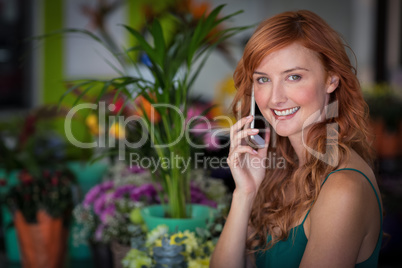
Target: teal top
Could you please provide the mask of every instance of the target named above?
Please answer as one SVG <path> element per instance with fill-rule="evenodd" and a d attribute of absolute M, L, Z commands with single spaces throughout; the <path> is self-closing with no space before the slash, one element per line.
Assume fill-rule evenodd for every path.
<path fill-rule="evenodd" d="M 256 258 L 256 263 L 257 267 L 279 267 L 283 268 L 288 267 L 299 267 L 301 261 L 308 241 L 304 231 L 303 225 L 310 211 L 309 210 L 301 224 L 291 229 L 287 240 L 277 242 L 271 249 L 263 252 L 257 252 L 255 256 Z M 373 267 L 377 267 L 379 254 L 382 241 L 382 226 L 383 222 L 381 205 L 379 197 L 372 183 L 365 174 L 358 170 L 350 168 L 342 168 L 344 169 L 339 169 L 332 172 L 327 176 L 321 186 L 323 185 L 331 174 L 343 170 L 353 170 L 363 175 L 367 179 L 374 191 L 380 208 L 381 225 L 379 237 L 374 251 L 368 259 L 354 266 L 360 268 Z M 270 235 L 268 237 L 268 243 L 271 239 Z"/>

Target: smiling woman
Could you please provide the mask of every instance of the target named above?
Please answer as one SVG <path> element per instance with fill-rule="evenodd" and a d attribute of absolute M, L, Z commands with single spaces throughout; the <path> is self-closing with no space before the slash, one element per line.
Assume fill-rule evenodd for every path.
<path fill-rule="evenodd" d="M 253 77 L 257 104 L 264 117 L 268 120 L 280 136 L 292 136 L 293 140 L 301 140 L 301 137 L 293 137 L 301 135 L 301 131 L 307 131 L 307 129 L 303 129 L 303 125 L 311 115 L 320 116 L 324 107 L 328 104 L 329 98 L 329 94 L 333 92 L 338 85 L 340 79 L 335 75 L 327 75 L 318 55 L 314 52 L 297 43 L 294 43 L 286 47 L 277 51 L 273 52 L 264 58 L 254 72 Z"/>
<path fill-rule="evenodd" d="M 382 204 L 373 170 L 373 152 L 368 143 L 368 112 L 355 71 L 345 51 L 345 45 L 339 35 L 321 18 L 311 11 L 301 11 L 281 13 L 261 23 L 247 44 L 235 71 L 234 78 L 237 93 L 234 100 L 233 112 L 241 117 L 231 129 L 231 146 L 228 161 L 236 186 L 229 215 L 211 261 L 211 267 L 242 267 L 247 266 L 268 267 L 376 267 L 382 239 Z M 266 135 L 266 147 L 257 150 L 247 145 L 245 139 L 259 132 L 244 127 L 253 119 L 249 115 L 253 87 L 256 102 L 262 114 L 272 127 L 272 135 Z M 262 160 L 270 157 L 272 152 L 286 160 L 286 168 L 267 169 Z"/>

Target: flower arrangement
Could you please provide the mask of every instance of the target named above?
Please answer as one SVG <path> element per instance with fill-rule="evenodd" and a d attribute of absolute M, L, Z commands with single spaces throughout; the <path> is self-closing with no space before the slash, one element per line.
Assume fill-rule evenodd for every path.
<path fill-rule="evenodd" d="M 72 187 L 75 183 L 75 177 L 69 170 L 65 169 L 60 170 L 58 169 L 55 170 L 45 169 L 41 175 L 37 177 L 26 170 L 21 171 L 18 176 L 20 182 L 15 186 L 12 187 L 6 195 L 5 200 L 6 203 L 12 212 L 20 211 L 28 223 L 35 223 L 37 219 L 37 212 L 40 210 L 45 210 L 52 218 L 69 218 L 73 205 Z"/>
<path fill-rule="evenodd" d="M 213 222 L 209 223 L 206 229 L 197 228 L 195 232 L 185 231 L 181 231 L 172 233 L 168 233 L 168 227 L 165 225 L 159 225 L 154 229 L 147 233 L 144 237 L 136 239 L 136 246 L 129 251 L 122 262 L 124 268 L 141 268 L 164 267 L 171 268 L 176 267 L 201 268 L 205 268 L 209 267 L 209 261 L 223 227 L 224 219 L 220 210 L 218 210 Z"/>
<path fill-rule="evenodd" d="M 8 188 L 4 196 L 2 197 L 12 212 L 21 211 L 27 223 L 33 223 L 37 221 L 36 215 L 39 210 L 45 210 L 52 218 L 64 217 L 68 218 L 73 207 L 72 192 L 76 182 L 75 176 L 67 167 L 67 163 L 71 158 L 71 148 L 63 136 L 56 131 L 55 122 L 58 118 L 62 118 L 67 112 L 65 108 L 59 108 L 55 105 L 39 107 L 31 111 L 26 115 L 9 119 L 0 123 L 0 167 L 6 172 L 1 184 Z M 13 171 L 16 172 L 18 178 L 14 181 L 7 175 Z"/>
<path fill-rule="evenodd" d="M 129 142 L 131 134 L 136 137 L 145 135 L 146 141 L 140 146 L 135 147 L 123 145 L 126 150 L 138 153 L 143 157 L 166 160 L 171 165 L 151 166 L 154 171 L 152 175 L 153 181 L 161 185 L 159 193 L 161 202 L 168 204 L 168 216 L 175 218 L 187 218 L 186 204 L 190 202 L 190 169 L 176 163 L 176 159 L 191 160 L 191 146 L 185 135 L 193 126 L 197 125 L 197 119 L 188 124 L 189 92 L 194 82 L 211 52 L 230 37 L 249 27 L 240 27 L 224 28 L 221 24 L 241 12 L 237 12 L 224 17 L 219 17 L 223 4 L 209 12 L 205 12 L 200 18 L 189 14 L 185 16 L 170 16 L 171 24 L 175 27 L 164 28 L 157 19 L 153 20 L 152 26 L 147 31 L 141 32 L 127 26 L 123 26 L 136 41 L 136 45 L 120 53 L 103 42 L 100 38 L 88 31 L 77 29 L 67 29 L 63 32 L 83 33 L 105 46 L 116 58 L 122 68 L 112 66 L 120 76 L 105 80 L 90 80 L 76 81 L 74 86 L 67 91 L 64 96 L 74 91 L 78 88 L 84 88 L 83 94 L 78 95 L 77 102 L 93 88 L 100 88 L 99 99 L 112 88 L 115 103 L 121 94 L 125 96 L 122 108 L 130 104 L 135 106 L 137 111 L 142 111 L 139 119 L 129 126 L 122 125 Z M 138 55 L 147 60 L 137 61 Z M 149 109 L 155 111 L 148 116 Z"/>
<path fill-rule="evenodd" d="M 402 113 L 402 95 L 396 87 L 386 83 L 363 87 L 363 91 L 365 99 L 369 106 L 370 112 L 370 116 L 374 119 L 378 120 L 382 120 L 385 125 L 386 129 L 390 132 L 396 132 L 402 120 L 400 116 Z"/>
<path fill-rule="evenodd" d="M 136 186 L 131 184 L 118 186 L 112 180 L 108 180 L 92 188 L 87 194 L 82 204 L 75 207 L 73 214 L 78 224 L 77 228 L 73 230 L 73 235 L 76 243 L 86 243 L 86 239 L 96 243 L 107 243 L 114 241 L 124 245 L 130 245 L 132 238 L 142 234 L 143 225 L 139 222 L 132 223 L 129 218 L 135 216 L 136 211 L 144 205 L 158 203 L 156 200 L 156 191 L 151 184 L 145 184 L 140 186 Z"/>
<path fill-rule="evenodd" d="M 73 214 L 78 225 L 73 230 L 73 239 L 76 244 L 84 244 L 88 241 L 98 243 L 109 243 L 114 241 L 127 246 L 134 246 L 137 241 L 145 235 L 146 228 L 140 215 L 140 208 L 146 205 L 155 204 L 159 204 L 160 200 L 155 185 L 150 183 L 151 175 L 149 171 L 136 167 L 129 168 L 121 162 L 117 162 L 110 172 L 111 179 L 106 180 L 90 189 L 82 202 L 74 208 Z M 230 195 L 222 182 L 212 178 L 205 178 L 202 171 L 193 172 L 194 183 L 191 183 L 191 200 L 193 203 L 202 204 L 214 207 L 221 205 L 228 206 L 228 198 Z M 205 193 L 212 185 L 215 189 L 219 196 L 213 195 L 211 196 Z"/>
<path fill-rule="evenodd" d="M 0 167 L 7 171 L 27 169 L 33 174 L 39 175 L 43 167 L 48 167 L 63 164 L 68 160 L 73 158 L 73 146 L 70 146 L 65 138 L 57 130 L 57 120 L 65 117 L 68 112 L 67 107 L 57 107 L 57 105 L 48 105 L 39 107 L 30 111 L 25 115 L 17 116 L 0 121 Z M 91 153 L 86 149 L 85 154 Z M 76 154 L 80 154 L 85 151 L 80 152 Z"/>

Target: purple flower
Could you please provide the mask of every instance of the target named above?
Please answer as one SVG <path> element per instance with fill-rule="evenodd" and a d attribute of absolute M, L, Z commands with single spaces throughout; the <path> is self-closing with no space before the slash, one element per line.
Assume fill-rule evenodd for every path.
<path fill-rule="evenodd" d="M 97 228 L 95 232 L 95 239 L 96 241 L 100 241 L 102 240 L 103 232 L 105 228 L 105 226 L 102 222 Z"/>
<path fill-rule="evenodd" d="M 109 216 L 112 217 L 114 216 L 116 212 L 116 208 L 114 204 L 112 203 L 111 203 L 101 212 L 100 217 L 101 221 L 105 224 L 107 224 L 107 221 Z"/>
<path fill-rule="evenodd" d="M 217 208 L 217 203 L 214 201 L 206 199 L 203 199 L 198 202 L 196 203 L 199 204 L 200 204 L 208 206 L 215 208 Z"/>
<path fill-rule="evenodd" d="M 94 210 L 95 214 L 100 215 L 101 215 L 102 211 L 104 208 L 107 200 L 107 196 L 105 194 L 100 196 L 94 201 Z"/>
<path fill-rule="evenodd" d="M 89 208 L 91 204 L 95 201 L 101 190 L 101 185 L 97 185 L 90 189 L 90 190 L 86 195 L 83 202 L 83 205 L 85 208 Z"/>
<path fill-rule="evenodd" d="M 201 116 L 204 111 L 206 107 L 204 107 L 201 105 L 196 105 L 189 107 L 187 111 L 187 116 L 186 123 L 192 118 L 197 116 Z"/>
<path fill-rule="evenodd" d="M 101 195 L 112 188 L 113 188 L 113 181 L 106 181 L 102 183 L 97 185 L 90 189 L 90 190 L 86 195 L 83 202 L 83 205 L 85 208 L 89 208 L 91 204 L 93 204 L 99 197 L 99 195 Z"/>
<path fill-rule="evenodd" d="M 102 191 L 104 192 L 108 190 L 113 188 L 114 186 L 114 182 L 111 180 L 107 181 L 106 181 L 100 184 L 101 186 Z"/>
<path fill-rule="evenodd" d="M 130 193 L 130 199 L 134 201 L 139 201 L 141 197 L 144 197 L 148 200 L 146 201 L 151 201 L 156 195 L 156 191 L 153 185 L 149 183 L 150 184 L 145 184 L 132 190 Z"/>
<path fill-rule="evenodd" d="M 220 149 L 220 142 L 216 135 L 214 137 L 211 132 L 208 132 L 204 137 L 204 142 L 207 146 L 207 150 L 214 151 Z"/>
<path fill-rule="evenodd" d="M 137 174 L 142 173 L 146 171 L 145 169 L 138 165 L 132 165 L 134 166 L 130 166 L 128 169 L 128 171 L 132 174 Z"/>
<path fill-rule="evenodd" d="M 216 208 L 217 207 L 217 203 L 214 201 L 208 199 L 204 193 L 200 188 L 193 184 L 190 185 L 190 190 L 191 202 L 197 204 L 201 204 L 209 206 Z"/>
<path fill-rule="evenodd" d="M 118 199 L 122 197 L 126 194 L 128 194 L 136 187 L 133 185 L 125 185 L 118 187 L 113 194 L 113 199 Z"/>

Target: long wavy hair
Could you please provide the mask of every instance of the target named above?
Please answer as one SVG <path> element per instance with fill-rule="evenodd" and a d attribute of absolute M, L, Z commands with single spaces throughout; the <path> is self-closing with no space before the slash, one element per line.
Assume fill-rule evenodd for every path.
<path fill-rule="evenodd" d="M 348 160 L 352 148 L 372 167 L 374 154 L 370 146 L 370 136 L 368 126 L 368 107 L 363 98 L 359 82 L 356 76 L 356 70 L 351 63 L 345 50 L 347 46 L 338 33 L 334 30 L 320 17 L 311 11 L 301 10 L 293 12 L 284 12 L 264 21 L 259 25 L 247 44 L 242 57 L 234 73 L 234 80 L 237 92 L 233 102 L 233 113 L 238 117 L 245 117 L 249 112 L 253 72 L 267 55 L 296 42 L 311 50 L 316 52 L 324 67 L 327 74 L 331 73 L 339 76 L 339 86 L 331 93 L 329 103 L 334 104 L 332 109 L 327 109 L 327 118 L 311 126 L 305 139 L 305 144 L 317 153 L 321 153 L 326 157 L 318 157 L 306 150 L 305 155 L 306 162 L 300 167 L 294 150 L 288 138 L 273 133 L 271 140 L 276 140 L 275 149 L 271 145 L 268 151 L 268 156 L 283 157 L 286 161 L 286 168 L 268 168 L 264 179 L 260 187 L 254 202 L 249 223 L 252 228 L 247 238 L 247 248 L 251 253 L 257 249 L 267 250 L 277 242 L 287 238 L 291 229 L 307 211 L 318 197 L 323 179 L 332 171 L 339 167 L 339 164 Z M 293 191 L 294 199 L 286 195 L 287 190 Z M 272 240 L 267 244 L 267 234 L 271 235 Z"/>

